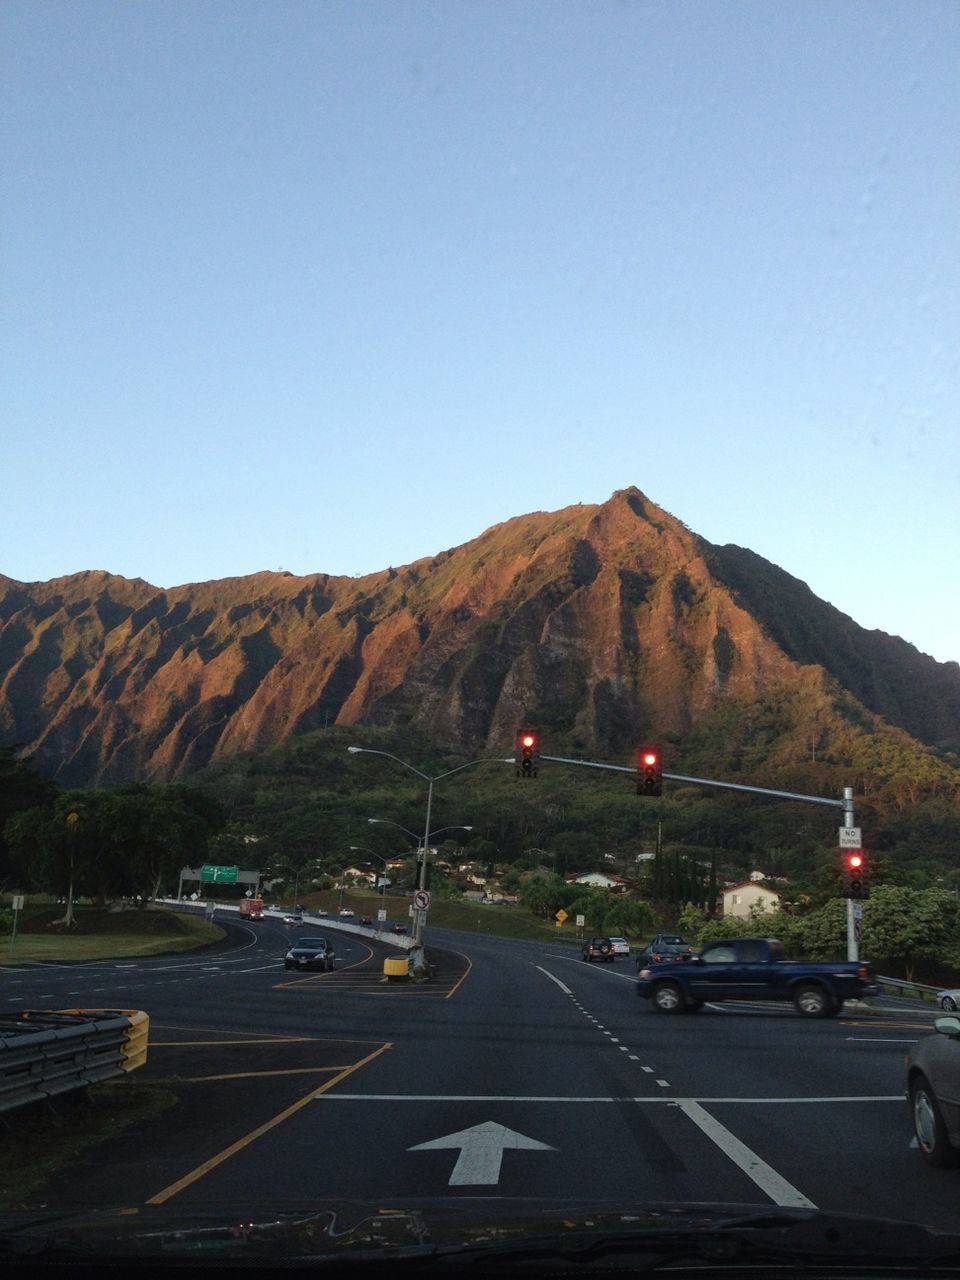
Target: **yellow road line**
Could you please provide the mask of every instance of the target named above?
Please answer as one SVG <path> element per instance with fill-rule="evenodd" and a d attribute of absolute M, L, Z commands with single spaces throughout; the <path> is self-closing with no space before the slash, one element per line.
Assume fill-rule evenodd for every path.
<path fill-rule="evenodd" d="M 292 987 L 307 983 L 314 983 L 324 979 L 335 978 L 338 973 L 343 973 L 364 964 L 373 957 L 373 951 L 366 944 L 360 943 L 367 949 L 368 953 L 366 957 L 347 965 L 320 973 L 295 979 L 288 980 L 274 984 L 274 989 Z"/>
<path fill-rule="evenodd" d="M 306 1095 L 283 1111 L 173 1183 L 162 1190 L 146 1201 L 147 1204 L 162 1204 L 180 1192 L 303 1108 L 346 1078 L 391 1048 L 392 1044 L 385 1042 L 376 1050 L 344 1070 L 318 1089 L 313 1089 Z"/>
<path fill-rule="evenodd" d="M 270 1037 L 253 1037 L 244 1039 L 224 1040 L 170 1041 L 164 1042 L 151 1040 L 149 1048 L 153 1049 L 160 1047 L 200 1047 L 260 1044 L 311 1043 L 316 1041 L 318 1037 L 285 1037 L 281 1039 L 277 1039 Z"/>
<path fill-rule="evenodd" d="M 183 1083 L 196 1083 L 242 1079 L 250 1079 L 312 1073 L 317 1072 L 341 1071 L 345 1069 L 342 1065 L 335 1065 L 326 1067 L 317 1066 L 305 1068 L 229 1073 L 205 1076 L 187 1077 L 178 1077 Z"/>
<path fill-rule="evenodd" d="M 466 960 L 468 968 L 454 986 L 447 994 L 445 998 L 449 999 L 454 995 L 472 970 L 472 962 L 469 958 L 461 953 L 453 952 L 457 955 Z"/>
<path fill-rule="evenodd" d="M 871 1027 L 877 1030 L 902 1029 L 934 1031 L 933 1023 L 918 1024 L 893 1022 L 883 1019 L 870 1019 L 862 1021 L 844 1020 L 843 1026 Z"/>

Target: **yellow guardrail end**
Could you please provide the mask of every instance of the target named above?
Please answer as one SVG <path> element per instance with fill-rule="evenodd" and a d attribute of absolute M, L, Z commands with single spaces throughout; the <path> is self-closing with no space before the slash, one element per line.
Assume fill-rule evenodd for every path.
<path fill-rule="evenodd" d="M 384 973 L 387 978 L 407 978 L 409 975 L 409 959 L 406 955 L 402 957 L 389 957 L 384 960 Z"/>
<path fill-rule="evenodd" d="M 131 1027 L 127 1037 L 128 1051 L 123 1066 L 123 1071 L 130 1072 L 144 1065 L 147 1059 L 147 1050 L 149 1034 L 149 1015 L 143 1011 L 130 1011 L 128 1015 L 131 1020 Z"/>
<path fill-rule="evenodd" d="M 118 1013 L 130 1019 L 131 1024 L 126 1038 L 127 1046 L 121 1069 L 126 1072 L 130 1072 L 144 1065 L 147 1059 L 147 1049 L 149 1030 L 149 1014 L 140 1010 L 108 1010 L 83 1008 L 85 1009 L 65 1009 L 56 1011 L 67 1014 L 96 1016 L 111 1013 Z"/>

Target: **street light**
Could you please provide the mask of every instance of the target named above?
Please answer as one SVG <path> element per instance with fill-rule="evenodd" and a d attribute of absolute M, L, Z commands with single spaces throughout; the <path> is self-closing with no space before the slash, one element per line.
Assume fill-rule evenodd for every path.
<path fill-rule="evenodd" d="M 380 888 L 381 908 L 385 913 L 384 899 L 386 879 L 386 872 L 388 860 L 365 846 L 349 846 L 349 851 L 357 851 L 364 852 L 375 858 L 383 864 L 383 873 L 380 879 Z M 378 930 L 380 923 L 378 920 Z"/>
<path fill-rule="evenodd" d="M 417 841 L 417 859 L 421 861 L 421 871 L 419 875 L 419 887 L 423 888 L 425 884 L 425 869 L 429 853 L 429 840 L 447 830 L 457 829 L 470 832 L 474 826 L 465 824 L 452 824 L 429 832 L 426 844 L 422 843 L 422 837 L 393 821 L 373 818 L 368 818 L 367 822 L 373 824 L 392 825 L 403 831 Z"/>
<path fill-rule="evenodd" d="M 423 839 L 424 857 L 420 868 L 418 888 L 425 889 L 427 864 L 426 853 L 429 843 L 433 788 L 434 783 L 473 765 L 486 762 L 482 759 L 477 759 L 437 775 L 429 775 L 391 753 L 372 749 L 350 746 L 346 749 L 352 754 L 366 753 L 384 756 L 394 761 L 428 783 L 426 814 Z M 417 911 L 414 946 L 418 948 L 422 947 L 422 913 Z"/>
<path fill-rule="evenodd" d="M 390 820 L 385 820 L 373 818 L 367 818 L 369 824 L 379 824 L 396 826 L 417 841 L 419 848 L 422 837 L 399 824 Z M 474 826 L 465 824 L 452 824 L 430 832 L 429 833 L 428 839 L 433 837 L 447 830 L 456 829 L 468 831 L 472 831 Z"/>

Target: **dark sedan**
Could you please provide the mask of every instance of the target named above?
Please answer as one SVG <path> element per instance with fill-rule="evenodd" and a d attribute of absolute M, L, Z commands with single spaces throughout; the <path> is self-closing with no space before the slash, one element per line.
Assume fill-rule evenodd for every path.
<path fill-rule="evenodd" d="M 327 970 L 334 967 L 334 949 L 327 939 L 322 937 L 302 938 L 292 945 L 285 955 L 285 969 L 302 969 Z"/>
<path fill-rule="evenodd" d="M 690 945 L 685 943 L 664 943 L 656 946 L 651 944 L 636 956 L 636 966 L 638 971 L 656 964 L 688 960 L 693 953 Z"/>
<path fill-rule="evenodd" d="M 913 1047 L 907 1057 L 907 1081 L 909 1104 L 914 1130 L 922 1157 L 931 1165 L 940 1166 L 960 1161 L 960 1039 L 960 1017 L 954 1015 L 937 1017 L 934 1024 L 937 1033 L 922 1037 Z"/>

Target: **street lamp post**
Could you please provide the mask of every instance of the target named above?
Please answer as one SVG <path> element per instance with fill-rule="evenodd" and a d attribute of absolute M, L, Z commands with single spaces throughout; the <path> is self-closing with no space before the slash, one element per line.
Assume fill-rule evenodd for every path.
<path fill-rule="evenodd" d="M 421 865 L 418 874 L 418 888 L 424 889 L 426 879 L 426 871 L 429 854 L 429 840 L 447 830 L 455 830 L 472 831 L 474 826 L 466 824 L 451 824 L 428 833 L 425 842 L 422 837 L 399 824 L 390 820 L 367 818 L 368 823 L 394 826 L 403 831 L 417 841 L 417 851 L 416 855 Z M 419 923 L 419 913 L 417 919 Z"/>
<path fill-rule="evenodd" d="M 429 841 L 432 806 L 433 786 L 435 782 L 459 772 L 473 765 L 486 762 L 482 759 L 474 760 L 438 775 L 429 775 L 391 753 L 377 750 L 351 746 L 346 749 L 352 754 L 365 753 L 381 755 L 391 759 L 419 777 L 427 783 L 427 802 L 423 841 L 423 858 L 418 879 L 418 888 L 424 890 L 426 881 L 427 853 Z M 419 964 L 422 968 L 422 913 L 418 911 L 416 917 L 414 947 L 420 949 Z M 504 763 L 501 759 L 496 763 Z"/>
<path fill-rule="evenodd" d="M 367 847 L 363 846 L 349 846 L 349 851 L 357 851 L 364 852 L 375 858 L 383 864 L 383 873 L 380 878 L 380 893 L 381 911 L 385 911 L 384 901 L 386 877 L 386 872 L 388 860 Z M 378 933 L 382 924 L 382 920 L 378 919 Z"/>

